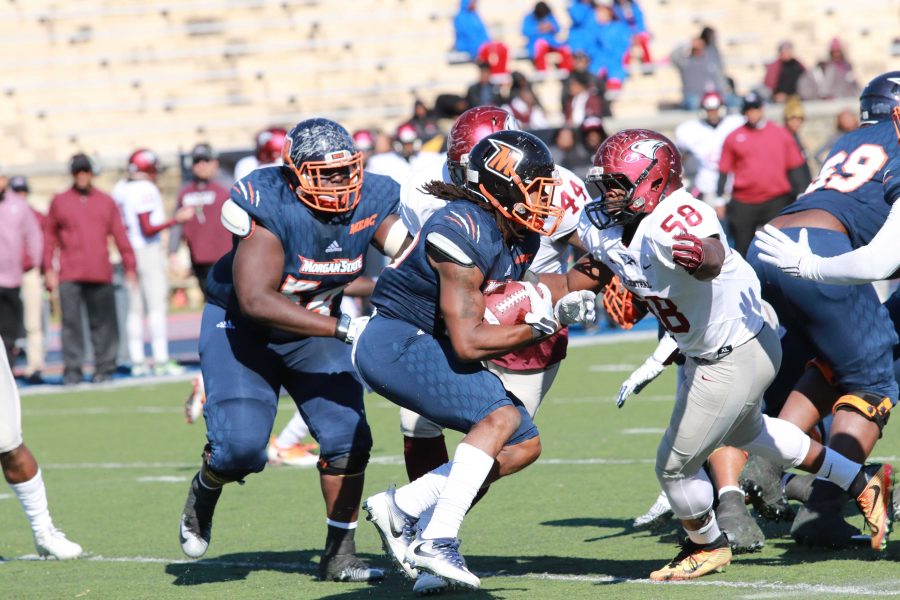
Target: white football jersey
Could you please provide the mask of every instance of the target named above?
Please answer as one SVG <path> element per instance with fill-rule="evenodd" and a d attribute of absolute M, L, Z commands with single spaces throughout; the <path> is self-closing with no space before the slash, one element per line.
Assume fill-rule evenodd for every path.
<path fill-rule="evenodd" d="M 283 164 L 281 159 L 268 163 L 259 163 L 258 159 L 255 156 L 252 155 L 246 156 L 236 162 L 233 173 L 235 181 L 241 180 L 255 170 L 259 168 L 264 168 L 274 166 L 279 166 Z"/>
<path fill-rule="evenodd" d="M 557 170 L 563 183 L 554 190 L 553 204 L 564 209 L 562 221 L 552 236 L 541 236 L 539 249 L 529 270 L 538 273 L 561 273 L 565 271 L 566 252 L 568 244 L 567 239 L 569 235 L 576 231 L 584 204 L 589 200 L 583 181 L 571 171 L 557 165 Z M 400 216 L 411 235 L 418 233 L 429 217 L 445 205 L 446 201 L 437 198 L 421 191 L 422 185 L 432 180 L 450 181 L 445 162 L 439 169 L 432 163 L 412 172 L 408 181 L 401 186 L 401 197 Z"/>
<path fill-rule="evenodd" d="M 113 187 L 112 196 L 120 211 L 127 233 L 129 241 L 135 250 L 143 248 L 149 244 L 159 243 L 160 239 L 159 233 L 146 237 L 141 230 L 139 215 L 150 212 L 150 223 L 155 226 L 166 222 L 166 217 L 162 199 L 159 190 L 155 184 L 148 180 L 140 180 L 121 180 Z"/>
<path fill-rule="evenodd" d="M 705 195 L 713 196 L 716 192 L 719 174 L 718 166 L 725 138 L 733 131 L 742 125 L 746 121 L 743 117 L 736 115 L 726 115 L 715 128 L 702 119 L 696 119 L 682 123 L 675 130 L 675 143 L 680 150 L 694 155 L 699 162 L 699 168 L 693 185 Z"/>
<path fill-rule="evenodd" d="M 622 241 L 623 227 L 617 226 L 601 230 L 595 228 L 584 215 L 579 224 L 579 236 L 592 256 L 606 265 L 618 276 L 626 288 L 644 301 L 677 342 L 682 353 L 693 358 L 714 359 L 745 343 L 757 335 L 764 323 L 764 311 L 759 282 L 754 271 L 739 254 L 726 246 L 726 257 L 720 274 L 711 281 L 699 281 L 673 262 L 673 237 L 684 230 L 700 238 L 715 236 L 724 241 L 725 235 L 712 207 L 696 199 L 682 188 L 660 202 L 652 213 L 643 218 L 638 225 L 631 243 L 627 246 Z"/>

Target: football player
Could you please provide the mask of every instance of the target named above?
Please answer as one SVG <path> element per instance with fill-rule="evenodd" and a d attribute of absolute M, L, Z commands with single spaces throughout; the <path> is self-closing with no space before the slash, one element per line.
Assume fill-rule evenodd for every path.
<path fill-rule="evenodd" d="M 899 394 L 893 368 L 893 347 L 899 341 L 889 315 L 871 285 L 835 285 L 796 278 L 762 257 L 759 246 L 752 246 L 747 258 L 763 283 L 762 293 L 779 315 L 786 331 L 783 341 L 786 360 L 772 388 L 766 394 L 767 410 L 780 410 L 780 416 L 809 431 L 823 416 L 833 413 L 828 444 L 857 462 L 866 460 L 880 436 Z M 802 196 L 768 224 L 769 239 L 799 241 L 821 256 L 838 256 L 869 244 L 886 221 L 891 209 L 884 196 L 896 196 L 896 184 L 887 169 L 900 158 L 900 148 L 891 115 L 900 104 L 900 70 L 874 77 L 860 95 L 861 128 L 843 135 L 834 145 L 821 171 Z M 805 500 L 793 523 L 791 535 L 800 542 L 831 546 L 849 545 L 859 530 L 844 521 L 841 514 L 848 497 L 840 489 L 800 476 L 787 482 L 789 495 Z M 754 483 L 761 489 L 772 489 L 781 483 L 776 475 Z M 873 536 L 873 548 L 881 543 Z"/>
<path fill-rule="evenodd" d="M 450 461 L 404 486 L 368 497 L 365 504 L 391 558 L 412 578 L 421 570 L 446 579 L 452 585 L 474 590 L 481 581 L 469 571 L 459 551 L 458 530 L 479 489 L 498 478 L 525 468 L 540 455 L 539 433 L 526 409 L 481 362 L 545 339 L 571 320 L 570 308 L 583 305 L 580 292 L 559 300 L 557 313 L 544 284 L 525 282 L 531 307 L 522 324 L 506 325 L 484 323 L 485 301 L 482 292 L 498 282 L 523 279 L 540 245 L 540 234 L 551 235 L 563 215 L 552 203 L 553 188 L 560 184 L 549 149 L 534 135 L 519 131 L 498 131 L 485 137 L 470 150 L 462 185 L 433 180 L 424 189 L 449 202 L 426 221 L 409 250 L 380 276 L 371 300 L 378 310 L 355 345 L 355 363 L 364 380 L 377 393 L 441 426 L 466 433 Z M 433 513 L 421 532 L 415 532 L 419 520 L 433 507 Z"/>
<path fill-rule="evenodd" d="M 447 204 L 447 200 L 426 193 L 422 186 L 433 180 L 440 180 L 464 187 L 470 150 L 483 138 L 493 132 L 520 128 L 511 114 L 501 108 L 490 106 L 478 106 L 465 111 L 455 122 L 448 135 L 447 161 L 442 167 L 433 163 L 413 171 L 407 184 L 402 186 L 400 215 L 411 234 L 418 233 L 431 215 Z M 563 329 L 539 343 L 487 362 L 488 369 L 500 378 L 505 388 L 519 399 L 533 419 L 558 372 L 560 361 L 565 357 L 569 330 Z M 529 270 L 534 273 L 563 273 L 570 244 L 581 250 L 576 230 L 581 210 L 587 198 L 584 182 L 569 170 L 556 165 L 562 183 L 553 189 L 552 205 L 561 209 L 562 216 L 553 234 L 540 237 L 540 245 Z M 401 431 L 404 437 L 404 456 L 409 480 L 414 480 L 449 460 L 442 428 L 408 409 L 400 408 Z M 414 592 L 434 594 L 447 587 L 447 583 L 428 574 L 419 574 L 414 585 Z"/>
<path fill-rule="evenodd" d="M 396 212 L 400 187 L 388 178 L 364 173 L 360 154 L 354 150 L 350 135 L 341 125 L 327 119 L 315 118 L 299 122 L 289 133 L 283 150 L 283 166 L 259 169 L 236 183 L 222 210 L 222 222 L 235 235 L 234 249 L 215 264 L 209 279 L 209 297 L 201 323 L 200 360 L 208 399 L 204 407 L 208 441 L 200 470 L 191 482 L 180 524 L 180 541 L 184 553 L 196 559 L 204 554 L 209 546 L 214 511 L 224 485 L 262 470 L 267 463 L 266 446 L 274 422 L 281 386 L 291 395 L 320 445 L 319 473 L 326 507 L 327 538 L 318 574 L 321 579 L 344 581 L 372 581 L 384 575 L 355 556 L 354 536 L 364 476 L 372 441 L 363 406 L 363 391 L 350 363 L 350 345 L 367 320 L 336 313 L 344 290 L 361 274 L 369 245 L 393 258 L 410 240 Z"/>
<path fill-rule="evenodd" d="M 287 134 L 286 130 L 280 127 L 271 127 L 257 133 L 255 140 L 255 150 L 254 155 L 243 157 L 235 164 L 233 176 L 235 180 L 241 180 L 257 168 L 281 165 L 282 161 L 282 154 Z"/>
<path fill-rule="evenodd" d="M 33 532 L 35 545 L 39 556 L 65 560 L 79 558 L 82 554 L 82 546 L 66 538 L 64 533 L 55 527 L 49 513 L 47 496 L 41 470 L 33 455 L 23 441 L 21 425 L 21 405 L 17 387 L 6 353 L 0 350 L 0 462 L 5 480 L 21 503 Z"/>
<path fill-rule="evenodd" d="M 598 184 L 602 196 L 586 205 L 578 231 L 593 260 L 599 261 L 618 276 L 626 288 L 647 304 L 667 331 L 656 353 L 663 360 L 675 349 L 685 357 L 685 380 L 679 388 L 670 422 L 657 451 L 656 471 L 660 484 L 689 537 L 672 562 L 650 574 L 650 579 L 660 581 L 695 578 L 721 569 L 730 562 L 732 553 L 712 511 L 713 488 L 702 466 L 713 451 L 724 444 L 747 449 L 786 466 L 796 467 L 828 479 L 854 495 L 876 538 L 886 540 L 889 524 L 887 491 L 892 484 L 891 465 L 861 465 L 811 439 L 794 424 L 762 415 L 761 400 L 781 361 L 781 350 L 772 314 L 764 308 L 756 275 L 740 255 L 723 244 L 724 234 L 713 209 L 689 194 L 682 186 L 680 156 L 671 141 L 656 132 L 638 129 L 622 131 L 606 140 L 596 154 L 588 178 Z M 596 277 L 586 277 L 586 269 L 573 269 L 567 274 L 565 289 L 590 289 L 610 276 L 601 269 Z"/>

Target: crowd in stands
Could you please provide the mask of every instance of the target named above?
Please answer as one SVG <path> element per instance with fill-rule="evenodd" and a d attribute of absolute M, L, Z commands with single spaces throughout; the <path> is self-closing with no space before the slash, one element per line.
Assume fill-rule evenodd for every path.
<path fill-rule="evenodd" d="M 184 369 L 169 358 L 166 322 L 170 300 L 168 276 L 184 268 L 177 258 L 182 241 L 201 292 L 213 263 L 231 248 L 231 238 L 218 222 L 231 180 L 241 178 L 257 167 L 279 164 L 286 131 L 274 126 L 256 134 L 256 152 L 232 165 L 220 164 L 218 154 L 209 144 L 199 143 L 188 156 L 189 174 L 169 213 L 155 181 L 161 167 L 155 153 L 143 148 L 130 155 L 123 178 L 109 194 L 93 185 L 96 167 L 86 154 L 75 154 L 69 163 L 72 185 L 53 197 L 46 215 L 28 206 L 28 182 L 21 176 L 0 178 L 0 330 L 11 364 L 24 349 L 24 377 L 31 383 L 41 382 L 50 309 L 45 289 L 56 295 L 62 324 L 63 382 L 70 385 L 84 380 L 83 364 L 93 356 L 92 381 L 104 382 L 124 366 L 134 374 L 178 374 Z M 392 130 L 360 129 L 353 134 L 354 143 L 364 153 L 368 171 L 389 175 L 404 185 L 421 164 L 442 163 L 445 133 L 456 116 L 475 105 L 499 106 L 511 113 L 523 128 L 541 132 L 559 165 L 583 175 L 607 133 L 604 124 L 618 91 L 627 79 L 633 53 L 647 75 L 655 70 L 642 6 L 634 0 L 571 0 L 565 18 L 556 16 L 546 2 L 537 2 L 521 21 L 525 56 L 534 64 L 535 81 L 509 68 L 510 52 L 502 42 L 494 39 L 477 13 L 477 0 L 462 0 L 454 25 L 456 50 L 477 65 L 478 79 L 462 94 L 439 94 L 432 107 L 416 98 L 411 114 Z M 745 252 L 755 229 L 802 193 L 837 137 L 859 126 L 853 110 L 838 114 L 834 133 L 824 145 L 809 153 L 801 138 L 805 117 L 803 101 L 857 96 L 859 87 L 840 40 L 832 39 L 825 58 L 808 69 L 795 57 L 791 41 L 782 42 L 758 86 L 741 96 L 726 73 L 714 29 L 708 26 L 669 54 L 670 65 L 681 75 L 682 95 L 679 107 L 697 114 L 684 119 L 673 137 L 684 158 L 686 179 L 692 194 L 714 206 L 739 252 Z M 559 107 L 545 107 L 534 88 L 549 68 L 562 83 Z M 764 105 L 770 102 L 783 103 L 783 125 L 765 118 Z M 149 327 L 150 357 L 145 356 L 144 323 Z M 113 239 L 117 252 L 110 254 L 107 239 Z"/>

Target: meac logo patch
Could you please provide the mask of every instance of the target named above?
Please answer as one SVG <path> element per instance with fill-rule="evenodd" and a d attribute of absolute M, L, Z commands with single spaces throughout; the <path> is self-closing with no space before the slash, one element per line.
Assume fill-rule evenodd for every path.
<path fill-rule="evenodd" d="M 517 169 L 524 157 L 524 153 L 521 150 L 499 140 L 491 139 L 487 141 L 494 147 L 494 151 L 488 158 L 486 162 L 486 168 L 492 172 L 509 181 L 511 181 L 516 174 Z"/>

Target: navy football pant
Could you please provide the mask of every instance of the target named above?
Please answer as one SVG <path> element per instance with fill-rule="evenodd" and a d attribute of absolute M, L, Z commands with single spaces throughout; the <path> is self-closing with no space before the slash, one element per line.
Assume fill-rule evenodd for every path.
<path fill-rule="evenodd" d="M 848 393 L 870 392 L 897 402 L 898 388 L 893 369 L 893 349 L 898 339 L 887 309 L 880 302 L 871 284 L 851 286 L 822 284 L 791 277 L 780 270 L 759 260 L 757 247 L 751 245 L 747 260 L 755 270 L 761 282 L 763 296 L 774 308 L 786 333 L 782 340 L 783 362 L 778 375 L 766 394 L 767 413 L 777 414 L 810 359 L 820 357 L 831 367 L 839 384 Z M 845 253 L 853 249 L 847 236 L 831 230 L 808 228 L 809 245 L 815 254 L 827 257 Z M 782 231 L 796 242 L 800 228 L 789 228 Z"/>
<path fill-rule="evenodd" d="M 505 445 L 515 445 L 538 435 L 537 429 L 521 402 L 505 389 L 497 376 L 488 371 L 480 362 L 465 363 L 457 360 L 448 338 L 436 338 L 422 332 L 415 326 L 404 321 L 375 316 L 369 322 L 355 347 L 355 363 L 359 373 L 373 390 L 396 404 L 413 411 L 443 427 L 466 433 L 477 423 L 501 406 L 516 405 L 521 416 L 521 424 Z"/>
<path fill-rule="evenodd" d="M 240 479 L 250 473 L 262 471 L 266 463 L 266 448 L 276 416 L 279 393 L 282 386 L 290 394 L 320 447 L 320 456 L 327 461 L 348 454 L 368 454 L 372 444 L 371 433 L 364 414 L 362 386 L 352 372 L 339 370 L 349 363 L 349 345 L 329 338 L 311 338 L 283 344 L 268 343 L 251 325 L 233 319 L 219 306 L 207 304 L 202 319 L 200 342 L 200 357 L 207 397 L 204 412 L 211 451 L 208 463 L 217 474 L 233 479 Z M 337 372 L 315 372 L 324 366 L 320 359 L 312 359 L 313 354 L 319 357 L 333 355 L 344 358 L 336 361 Z"/>

